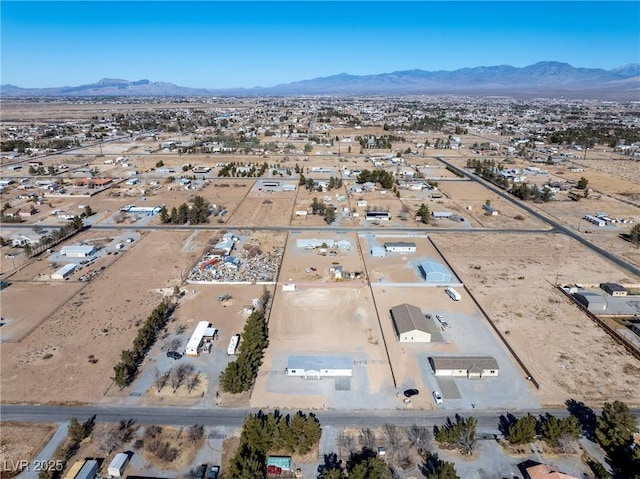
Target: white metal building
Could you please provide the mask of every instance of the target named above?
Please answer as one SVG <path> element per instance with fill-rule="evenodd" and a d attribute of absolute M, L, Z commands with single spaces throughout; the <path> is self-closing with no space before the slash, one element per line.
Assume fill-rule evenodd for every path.
<path fill-rule="evenodd" d="M 450 283 L 452 280 L 452 276 L 445 266 L 435 261 L 427 261 L 419 264 L 419 269 L 422 275 L 426 282 L 433 283 Z"/>
<path fill-rule="evenodd" d="M 68 263 L 54 272 L 51 276 L 52 279 L 59 279 L 63 280 L 67 278 L 74 271 L 77 266 L 77 264 L 73 263 Z"/>
<path fill-rule="evenodd" d="M 298 377 L 318 379 L 325 377 L 352 377 L 353 373 L 353 362 L 350 356 L 296 356 L 289 356 L 287 368 L 285 370 L 286 375 L 292 377 Z"/>
<path fill-rule="evenodd" d="M 385 257 L 386 253 L 386 251 L 384 247 L 378 246 L 372 246 L 370 250 L 370 253 L 372 257 Z"/>
<path fill-rule="evenodd" d="M 323 247 L 324 244 L 328 248 L 332 248 L 335 244 L 334 240 L 324 239 L 319 239 L 314 238 L 310 239 L 296 239 L 296 247 L 306 249 L 313 249 Z"/>
<path fill-rule="evenodd" d="M 62 247 L 60 251 L 61 254 L 68 257 L 85 257 L 93 255 L 97 250 L 96 246 L 90 245 L 83 245 L 78 244 L 74 245 L 70 245 Z"/>
<path fill-rule="evenodd" d="M 185 350 L 185 354 L 189 356 L 198 356 L 199 352 L 199 349 L 201 345 L 207 329 L 211 327 L 210 323 L 207 321 L 200 321 L 197 325 L 191 337 L 188 342 Z"/>
<path fill-rule="evenodd" d="M 385 252 L 416 252 L 416 244 L 412 242 L 388 242 L 384 243 Z"/>
<path fill-rule="evenodd" d="M 433 218 L 442 219 L 447 219 L 452 217 L 453 213 L 452 212 L 444 211 L 434 211 L 430 213 Z"/>

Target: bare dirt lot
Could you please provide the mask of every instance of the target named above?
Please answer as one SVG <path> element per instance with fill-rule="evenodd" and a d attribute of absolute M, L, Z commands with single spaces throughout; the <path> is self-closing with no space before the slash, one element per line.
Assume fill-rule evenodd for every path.
<path fill-rule="evenodd" d="M 294 292 L 277 291 L 269 323 L 270 343 L 251 398 L 251 406 L 314 409 L 326 407 L 337 408 L 353 408 L 356 404 L 360 408 L 389 406 L 379 394 L 393 387 L 386 355 L 369 288 L 365 287 L 356 288 L 345 286 L 308 287 Z M 299 377 L 288 377 L 282 373 L 290 355 L 346 356 L 361 363 L 354 367 L 354 377 L 347 381 L 348 390 L 334 391 L 334 379 L 325 379 L 320 381 L 306 380 Z"/>
<path fill-rule="evenodd" d="M 432 238 L 455 267 L 459 275 L 541 385 L 536 395 L 543 405 L 560 405 L 570 397 L 598 405 L 603 401 L 620 400 L 636 405 L 640 396 L 640 369 L 636 360 L 581 312 L 574 304 L 553 288 L 557 274 L 559 283 L 638 282 L 626 274 L 571 240 L 561 235 L 449 234 L 445 238 L 433 233 Z"/>
<path fill-rule="evenodd" d="M 139 326 L 162 298 L 161 288 L 171 289 L 180 282 L 181 277 L 196 258 L 197 252 L 181 252 L 181 246 L 188 234 L 180 232 L 153 232 L 147 234 L 116 262 L 82 290 L 82 294 L 74 297 L 18 344 L 7 343 L 2 346 L 2 358 L 1 383 L 4 402 L 100 402 L 111 383 L 112 369 L 119 357 L 121 350 L 130 347 Z M 90 363 L 91 356 L 98 361 Z"/>
<path fill-rule="evenodd" d="M 35 424 L 2 422 L 2 439 L 0 442 L 0 478 L 5 479 L 15 476 L 18 472 L 15 468 L 20 461 L 30 461 L 40 451 L 49 440 L 57 427 L 53 424 Z"/>

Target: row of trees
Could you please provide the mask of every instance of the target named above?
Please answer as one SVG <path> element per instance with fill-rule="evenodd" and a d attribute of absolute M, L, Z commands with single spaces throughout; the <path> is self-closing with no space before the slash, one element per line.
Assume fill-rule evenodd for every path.
<path fill-rule="evenodd" d="M 81 218 L 76 215 L 70 222 L 57 229 L 52 231 L 51 234 L 42 236 L 39 243 L 35 246 L 31 246 L 27 244 L 24 247 L 24 252 L 29 258 L 39 254 L 44 251 L 55 246 L 70 237 L 79 232 L 84 228 L 84 224 Z"/>
<path fill-rule="evenodd" d="M 371 182 L 380 184 L 382 188 L 389 189 L 393 187 L 394 183 L 394 179 L 391 173 L 390 173 L 385 170 L 373 170 L 363 169 L 357 178 L 357 182 L 360 183 Z"/>
<path fill-rule="evenodd" d="M 186 203 L 181 204 L 178 208 L 172 207 L 170 214 L 164 204 L 160 211 L 160 221 L 164 224 L 202 224 L 208 222 L 208 218 L 211 212 L 211 208 L 209 202 L 200 196 L 194 196 L 191 207 Z"/>
<path fill-rule="evenodd" d="M 66 440 L 56 449 L 52 457 L 52 461 L 60 461 L 62 467 L 41 468 L 37 479 L 56 479 L 62 476 L 62 472 L 66 464 L 76 453 L 79 450 L 81 442 L 86 438 L 90 436 L 95 426 L 95 416 L 93 416 L 85 422 L 81 423 L 74 417 L 71 418 L 67 428 L 68 432 Z"/>
<path fill-rule="evenodd" d="M 139 367 L 149 350 L 155 342 L 159 334 L 165 327 L 176 305 L 169 298 L 164 298 L 158 306 L 154 309 L 138 332 L 137 336 L 134 340 L 132 349 L 123 350 L 121 353 L 121 360 L 114 367 L 114 375 L 113 380 L 121 389 L 131 384 L 137 375 Z"/>
<path fill-rule="evenodd" d="M 547 202 L 551 200 L 552 196 L 551 190 L 546 186 L 541 189 L 538 185 L 533 184 L 529 186 L 525 183 L 519 183 L 512 186 L 509 192 L 518 198 L 524 201 L 540 201 Z"/>
<path fill-rule="evenodd" d="M 248 416 L 245 420 L 240 438 L 240 442 L 236 453 L 231 459 L 226 476 L 231 479 L 252 479 L 266 476 L 266 461 L 268 453 L 294 453 L 305 454 L 312 450 L 319 442 L 322 431 L 318 420 L 314 414 L 307 415 L 300 411 L 293 416 L 283 416 L 277 411 L 266 414 L 260 411 L 256 414 Z"/>
<path fill-rule="evenodd" d="M 530 414 L 518 419 L 507 417 L 503 422 L 502 429 L 506 432 L 505 437 L 512 444 L 519 445 L 533 442 L 539 437 L 549 445 L 564 452 L 569 452 L 573 443 L 579 438 L 582 433 L 582 426 L 579 421 L 575 416 L 569 416 L 565 418 L 558 418 L 549 414 L 536 418 Z"/>
<path fill-rule="evenodd" d="M 256 377 L 264 355 L 264 351 L 268 345 L 268 328 L 266 315 L 267 307 L 270 297 L 269 291 L 265 289 L 261 298 L 261 308 L 253 312 L 247 320 L 242 335 L 242 340 L 239 346 L 239 354 L 236 361 L 230 362 L 220 376 L 220 383 L 223 390 L 235 394 L 247 391 L 251 388 Z"/>
<path fill-rule="evenodd" d="M 238 171 L 238 167 L 244 166 L 235 162 L 232 162 L 222 167 L 217 176 L 224 177 L 260 177 L 266 172 L 268 168 L 268 164 L 264 162 L 258 167 L 255 165 L 251 165 L 250 169 L 246 170 Z"/>

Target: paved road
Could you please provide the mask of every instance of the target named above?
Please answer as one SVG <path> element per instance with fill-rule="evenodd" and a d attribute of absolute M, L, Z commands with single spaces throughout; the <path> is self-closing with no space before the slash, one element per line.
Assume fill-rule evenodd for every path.
<path fill-rule="evenodd" d="M 552 231 L 561 233 L 574 239 L 601 256 L 638 277 L 640 277 L 640 269 L 625 261 L 606 250 L 592 243 L 571 229 L 541 213 L 535 209 L 487 181 L 474 174 L 472 174 L 444 160 L 440 157 L 436 157 L 436 159 L 456 170 L 468 177 L 473 181 L 480 184 L 494 193 L 539 219 L 552 227 Z"/>
<path fill-rule="evenodd" d="M 24 405 L 0 405 L 0 417 L 2 421 L 45 422 L 68 422 L 72 416 L 84 421 L 95 414 L 97 422 L 112 422 L 132 418 L 141 424 L 161 424 L 184 425 L 200 424 L 212 426 L 241 426 L 247 415 L 258 410 L 240 408 L 236 409 L 228 408 L 197 409 L 178 407 L 127 406 L 92 405 L 88 406 Z M 316 414 L 322 425 L 333 426 L 374 427 L 389 423 L 404 426 L 415 424 L 430 425 L 442 424 L 448 416 L 455 414 L 472 415 L 478 419 L 478 428 L 483 431 L 497 430 L 499 417 L 509 411 L 501 409 L 496 410 L 442 411 L 374 410 L 336 411 L 318 411 Z M 523 416 L 530 412 L 535 415 L 551 414 L 558 417 L 565 417 L 569 415 L 567 409 L 541 409 L 528 411 L 512 411 L 517 418 Z M 636 416 L 640 418 L 640 409 L 631 409 Z M 297 411 L 283 411 L 283 413 L 293 413 Z"/>
<path fill-rule="evenodd" d="M 514 234 L 529 234 L 556 233 L 555 229 L 487 229 L 479 228 L 475 229 L 463 228 L 403 227 L 379 227 L 343 226 L 338 227 L 332 226 L 260 226 L 219 224 L 181 225 L 143 225 L 121 224 L 99 224 L 86 226 L 93 230 L 177 230 L 181 231 L 190 230 L 202 230 L 211 231 L 232 229 L 237 230 L 274 231 L 287 232 L 330 232 L 334 234 L 342 234 L 346 232 L 359 232 L 382 235 L 389 234 L 395 234 L 458 233 L 491 233 Z M 32 224 L 16 223 L 2 224 L 5 229 L 32 229 L 37 226 L 45 228 L 60 228 L 60 224 L 50 225 L 43 223 Z"/>

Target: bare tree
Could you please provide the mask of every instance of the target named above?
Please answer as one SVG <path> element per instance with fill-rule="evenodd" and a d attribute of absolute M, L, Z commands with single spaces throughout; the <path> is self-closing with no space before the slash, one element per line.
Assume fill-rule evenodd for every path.
<path fill-rule="evenodd" d="M 174 394 L 183 383 L 188 376 L 194 369 L 193 365 L 183 363 L 175 367 L 170 370 L 170 380 L 173 390 Z"/>
<path fill-rule="evenodd" d="M 163 373 L 160 372 L 156 366 L 154 373 L 155 381 L 155 385 L 159 393 L 164 387 L 169 379 L 170 371 L 167 371 Z"/>
<path fill-rule="evenodd" d="M 198 441 L 200 438 L 204 436 L 204 427 L 205 426 L 196 424 L 189 427 L 187 433 L 189 441 L 194 442 Z"/>
<path fill-rule="evenodd" d="M 339 435 L 337 439 L 338 446 L 340 450 L 340 455 L 348 455 L 355 451 L 356 446 L 355 442 L 356 442 L 353 436 L 342 431 Z"/>
<path fill-rule="evenodd" d="M 391 460 L 393 462 L 396 458 L 399 452 L 401 451 L 403 439 L 400 428 L 393 424 L 389 423 L 385 423 L 383 428 L 388 442 L 388 447 Z"/>
<path fill-rule="evenodd" d="M 186 382 L 189 394 L 194 388 L 195 388 L 199 386 L 201 382 L 200 373 L 198 372 L 195 374 L 193 374 L 188 377 Z"/>
<path fill-rule="evenodd" d="M 370 428 L 366 428 L 361 431 L 360 436 L 360 446 L 364 449 L 374 450 L 376 442 L 374 433 L 372 432 Z"/>
<path fill-rule="evenodd" d="M 118 423 L 109 424 L 107 430 L 100 437 L 98 445 L 99 450 L 103 452 L 107 455 L 111 454 L 112 452 L 122 444 L 131 440 L 136 429 L 135 424 L 135 420 L 130 419 L 128 420 L 122 420 Z"/>
<path fill-rule="evenodd" d="M 577 448 L 577 443 L 575 438 L 572 434 L 568 432 L 564 432 L 557 438 L 556 442 L 558 448 L 562 454 L 570 454 L 576 452 Z"/>
<path fill-rule="evenodd" d="M 426 450 L 431 437 L 428 427 L 420 426 L 413 424 L 407 431 L 407 436 L 411 446 L 415 448 L 418 453 L 422 455 Z"/>
<path fill-rule="evenodd" d="M 112 423 L 107 430 L 101 437 L 98 446 L 99 450 L 109 456 L 115 449 L 119 447 L 120 443 L 120 435 L 118 426 Z"/>
<path fill-rule="evenodd" d="M 181 348 L 182 342 L 180 338 L 174 338 L 170 340 L 169 344 L 170 350 L 175 351 Z"/>

